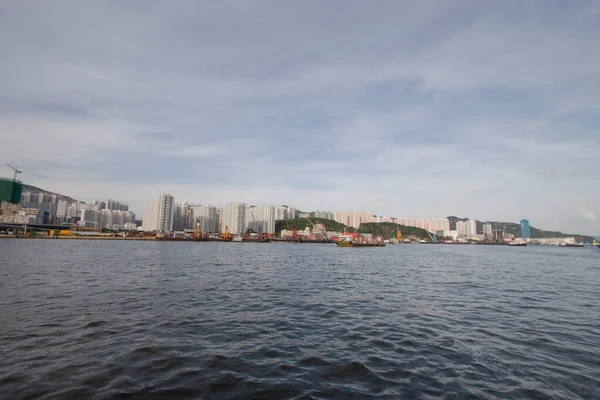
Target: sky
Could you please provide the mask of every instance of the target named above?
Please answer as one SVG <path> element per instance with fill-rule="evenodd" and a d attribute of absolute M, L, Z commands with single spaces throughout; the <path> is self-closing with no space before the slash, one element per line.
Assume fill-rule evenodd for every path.
<path fill-rule="evenodd" d="M 38 1 L 2 0 L 0 8 L 0 161 L 21 167 L 23 182 L 85 201 L 111 198 L 127 202 L 139 215 L 153 196 L 169 192 L 180 202 L 221 205 L 234 201 L 256 204 L 290 205 L 302 210 L 365 211 L 379 215 L 413 217 L 455 216 L 515 222 L 527 217 L 536 228 L 600 235 L 600 3 L 596 1 L 517 0 L 374 1 L 234 1 Z M 0 167 L 0 176 L 12 177 L 9 167 Z"/>

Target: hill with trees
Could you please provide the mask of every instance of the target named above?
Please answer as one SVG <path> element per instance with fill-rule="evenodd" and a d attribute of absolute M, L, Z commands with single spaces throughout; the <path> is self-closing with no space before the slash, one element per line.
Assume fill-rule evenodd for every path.
<path fill-rule="evenodd" d="M 314 224 L 324 224 L 325 228 L 328 232 L 333 231 L 343 232 L 347 230 L 348 232 L 369 233 L 373 233 L 374 235 L 383 236 L 391 238 L 396 236 L 399 229 L 403 237 L 414 236 L 423 239 L 429 238 L 429 234 L 424 229 L 391 223 L 363 223 L 356 229 L 337 222 L 332 220 L 317 218 L 310 218 Z M 298 218 L 289 220 L 281 220 L 277 220 L 275 226 L 276 235 L 280 236 L 282 230 L 288 229 L 288 224 L 290 229 L 303 230 L 307 227 L 313 228 L 311 222 L 305 218 Z"/>
<path fill-rule="evenodd" d="M 375 235 L 392 238 L 397 235 L 398 230 L 401 232 L 403 237 L 414 236 L 423 239 L 429 239 L 430 237 L 427 231 L 423 229 L 409 226 L 400 225 L 395 223 L 384 222 L 382 223 L 361 223 L 358 230 L 359 233 L 372 233 Z"/>

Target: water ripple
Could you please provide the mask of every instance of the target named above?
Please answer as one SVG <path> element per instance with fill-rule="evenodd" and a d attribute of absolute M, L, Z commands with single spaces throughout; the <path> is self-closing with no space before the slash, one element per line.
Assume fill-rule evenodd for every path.
<path fill-rule="evenodd" d="M 492 398 L 600 398 L 600 268 L 600 252 L 591 249 L 523 248 L 464 246 L 395 246 L 357 251 L 322 245 L 257 244 L 236 246 L 216 243 L 167 243 L 0 240 L 0 397 L 14 399 L 37 398 L 175 399 L 179 398 L 250 399 L 279 398 L 291 399 Z"/>

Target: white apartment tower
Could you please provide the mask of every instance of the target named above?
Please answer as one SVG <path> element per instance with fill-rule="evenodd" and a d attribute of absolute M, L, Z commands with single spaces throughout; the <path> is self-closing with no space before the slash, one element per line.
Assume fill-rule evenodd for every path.
<path fill-rule="evenodd" d="M 244 203 L 231 203 L 221 208 L 220 217 L 220 225 L 221 233 L 224 233 L 226 228 L 228 229 L 231 234 L 242 234 L 245 228 L 246 206 Z"/>
<path fill-rule="evenodd" d="M 217 218 L 217 208 L 211 205 L 207 205 L 205 206 L 196 206 L 192 207 L 192 211 L 194 220 L 196 224 L 200 224 L 202 232 L 207 233 L 218 233 Z"/>
<path fill-rule="evenodd" d="M 456 228 L 458 237 L 463 238 L 468 238 L 467 233 L 467 222 L 461 221 L 457 221 L 456 224 Z"/>
<path fill-rule="evenodd" d="M 275 208 L 275 214 L 276 212 L 275 218 L 276 220 L 280 220 L 287 219 L 287 208 L 282 206 Z"/>
<path fill-rule="evenodd" d="M 483 226 L 483 232 L 486 236 L 490 236 L 490 238 L 493 234 L 493 230 L 492 225 L 491 223 L 485 223 Z"/>
<path fill-rule="evenodd" d="M 466 221 L 467 227 L 467 237 L 470 238 L 471 238 L 477 235 L 477 229 L 476 220 L 471 220 Z"/>
<path fill-rule="evenodd" d="M 168 194 L 162 194 L 152 199 L 152 200 L 145 209 L 142 228 L 146 231 L 172 231 L 173 227 L 174 201 L 174 197 Z"/>
<path fill-rule="evenodd" d="M 252 206 L 247 208 L 246 213 L 246 230 L 251 229 L 255 232 L 261 231 L 264 233 L 275 234 L 275 206 L 263 205 L 265 206 Z"/>

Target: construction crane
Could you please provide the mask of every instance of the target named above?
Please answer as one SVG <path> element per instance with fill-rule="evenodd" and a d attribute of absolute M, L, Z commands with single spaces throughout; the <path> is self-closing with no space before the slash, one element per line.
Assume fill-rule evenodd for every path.
<path fill-rule="evenodd" d="M 293 241 L 297 241 L 298 239 L 298 234 L 296 229 L 294 229 L 292 230 L 287 219 L 284 219 L 285 222 L 287 226 L 289 232 L 291 229 L 292 233 L 292 239 Z"/>
<path fill-rule="evenodd" d="M 14 171 L 14 176 L 13 181 L 14 183 L 17 179 L 17 175 L 22 173 L 23 172 L 18 169 L 18 166 L 16 167 L 11 166 L 10 164 L 5 164 Z"/>
<path fill-rule="evenodd" d="M 189 229 L 194 229 L 194 224 L 193 211 L 191 206 L 189 204 L 187 208 L 188 216 L 188 221 Z"/>
<path fill-rule="evenodd" d="M 262 225 L 263 224 L 259 223 L 257 228 L 258 238 L 261 239 L 263 238 L 262 231 Z M 256 220 L 253 213 L 252 208 L 249 208 L 253 223 L 254 222 L 256 222 Z M 254 228 L 254 223 L 253 226 Z"/>

